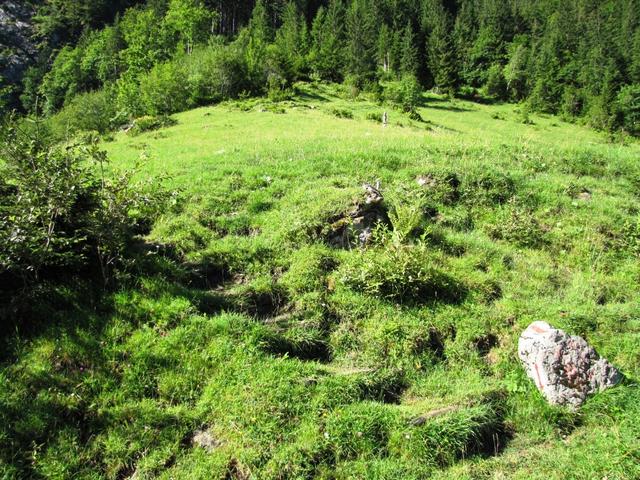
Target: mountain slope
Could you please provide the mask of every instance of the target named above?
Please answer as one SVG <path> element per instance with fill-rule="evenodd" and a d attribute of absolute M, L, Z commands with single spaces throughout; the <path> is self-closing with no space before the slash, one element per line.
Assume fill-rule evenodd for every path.
<path fill-rule="evenodd" d="M 418 110 L 423 122 L 388 109 L 389 126 L 381 126 L 383 108 L 366 98 L 351 101 L 342 87 L 298 85 L 298 95 L 284 103 L 255 98 L 176 114 L 177 125 L 135 136 L 121 132 L 104 144 L 115 172 L 141 161 L 138 174 L 180 191 L 175 201 L 144 242 L 140 263 L 123 278 L 124 287 L 102 304 L 85 307 L 84 293 L 62 292 L 68 299 L 39 335 L 15 340 L 0 373 L 1 473 L 14 477 L 141 478 L 321 478 L 325 479 L 512 478 L 637 478 L 638 473 L 640 341 L 638 201 L 639 144 L 615 145 L 593 131 L 546 116 L 523 117 L 514 105 L 489 106 L 425 95 Z M 548 406 L 524 373 L 516 354 L 517 337 L 531 321 L 540 319 L 584 337 L 627 375 L 629 382 L 592 398 L 579 413 Z M 360 234 L 377 220 L 365 246 L 359 246 Z M 363 182 L 378 187 L 385 201 L 363 188 Z"/>

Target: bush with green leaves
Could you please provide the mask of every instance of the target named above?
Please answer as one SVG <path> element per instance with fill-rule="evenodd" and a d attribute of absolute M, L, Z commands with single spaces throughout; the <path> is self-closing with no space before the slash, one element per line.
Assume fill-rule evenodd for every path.
<path fill-rule="evenodd" d="M 37 130 L 32 134 L 12 124 L 4 129 L 0 161 L 2 172 L 0 190 L 0 275 L 14 278 L 23 286 L 33 285 L 44 279 L 87 271 L 98 272 L 104 284 L 109 283 L 116 268 L 124 264 L 128 246 L 135 236 L 146 231 L 166 196 L 163 192 L 133 184 L 131 171 L 115 177 L 105 172 L 106 154 L 99 149 L 97 138 L 93 137 L 67 143 L 50 145 Z"/>
<path fill-rule="evenodd" d="M 502 66 L 498 64 L 494 64 L 489 68 L 486 86 L 486 90 L 488 95 L 499 100 L 504 100 L 507 96 L 507 83 L 505 79 Z"/>
<path fill-rule="evenodd" d="M 190 106 L 190 98 L 188 84 L 185 80 L 188 76 L 183 64 L 175 61 L 170 61 L 156 65 L 147 75 L 142 77 L 139 88 L 139 93 L 146 113 L 153 115 L 166 115 L 185 110 Z"/>
<path fill-rule="evenodd" d="M 466 289 L 462 283 L 445 272 L 445 268 L 439 258 L 423 242 L 415 245 L 398 245 L 390 244 L 382 248 L 372 248 L 351 257 L 338 270 L 337 277 L 340 282 L 354 290 L 380 298 L 402 303 L 426 303 L 437 300 L 455 302 L 464 297 Z"/>
<path fill-rule="evenodd" d="M 347 109 L 335 108 L 334 107 L 331 111 L 332 115 L 333 115 L 338 118 L 347 119 L 353 119 L 353 112 Z"/>
<path fill-rule="evenodd" d="M 630 134 L 636 136 L 640 136 L 640 84 L 634 84 L 623 87 L 620 91 L 617 97 L 615 106 L 618 122 L 621 127 Z"/>
<path fill-rule="evenodd" d="M 393 83 L 386 87 L 384 95 L 385 100 L 400 108 L 405 112 L 414 112 L 420 104 L 422 96 L 422 89 L 417 79 L 411 75 L 405 75 L 399 82 Z"/>
<path fill-rule="evenodd" d="M 383 115 L 385 115 L 381 112 L 371 112 L 366 115 L 366 119 L 377 123 L 382 123 L 383 121 Z"/>
<path fill-rule="evenodd" d="M 133 136 L 139 135 L 146 132 L 153 131 L 163 128 L 175 125 L 177 121 L 171 117 L 164 115 L 156 116 L 148 115 L 136 119 L 133 121 L 132 126 L 128 131 L 129 134 Z"/>
<path fill-rule="evenodd" d="M 185 56 L 182 60 L 185 65 L 191 98 L 191 104 L 196 106 L 212 104 L 227 99 L 236 98 L 244 91 L 250 91 L 247 68 L 242 53 L 239 49 L 218 44 L 214 44 L 194 49 L 191 55 Z"/>
<path fill-rule="evenodd" d="M 48 113 L 52 113 L 56 111 L 73 98 L 74 95 L 81 91 L 83 82 L 81 69 L 82 51 L 80 48 L 74 48 L 66 46 L 59 52 L 54 61 L 50 71 L 45 75 L 40 87 L 40 91 L 44 97 L 45 101 L 44 110 Z"/>
<path fill-rule="evenodd" d="M 64 138 L 82 131 L 93 131 L 104 134 L 116 127 L 117 106 L 115 100 L 115 92 L 111 89 L 104 89 L 94 92 L 81 94 L 73 98 L 68 105 L 55 115 L 48 119 L 48 124 L 57 138 Z"/>

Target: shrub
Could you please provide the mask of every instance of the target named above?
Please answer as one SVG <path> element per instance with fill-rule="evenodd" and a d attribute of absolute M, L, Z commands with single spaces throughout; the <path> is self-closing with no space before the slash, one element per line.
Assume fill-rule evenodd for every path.
<path fill-rule="evenodd" d="M 463 99 L 470 100 L 477 100 L 478 96 L 478 94 L 477 90 L 473 87 L 464 85 L 459 88 L 456 96 Z"/>
<path fill-rule="evenodd" d="M 334 116 L 338 118 L 349 119 L 353 119 L 353 113 L 349 110 L 336 108 L 332 108 L 331 112 Z"/>
<path fill-rule="evenodd" d="M 187 77 L 185 69 L 180 63 L 174 61 L 158 64 L 150 71 L 148 75 L 144 76 L 140 82 L 139 93 L 146 113 L 154 115 L 164 115 L 179 112 L 187 109 L 190 105 L 190 100 L 188 84 L 185 80 Z"/>
<path fill-rule="evenodd" d="M 44 76 L 41 88 L 41 90 L 45 98 L 45 111 L 48 113 L 53 113 L 71 99 L 76 93 L 82 89 L 82 75 L 80 65 L 83 51 L 79 48 L 72 48 L 66 45 L 57 55 L 49 72 Z"/>
<path fill-rule="evenodd" d="M 533 119 L 532 121 L 530 117 L 531 113 L 531 104 L 527 102 L 524 102 L 521 107 L 519 113 L 519 121 L 523 124 L 528 125 L 532 125 L 534 124 Z"/>
<path fill-rule="evenodd" d="M 380 297 L 399 302 L 424 302 L 436 300 L 456 301 L 464 297 L 465 289 L 460 282 L 443 272 L 432 255 L 428 251 L 425 245 L 420 244 L 413 246 L 389 246 L 385 248 L 371 249 L 353 257 L 338 270 L 339 280 L 351 288 L 376 297 Z"/>
<path fill-rule="evenodd" d="M 410 120 L 416 121 L 419 122 L 424 122 L 424 120 L 418 111 L 414 109 L 409 112 L 408 112 Z"/>
<path fill-rule="evenodd" d="M 636 136 L 640 136 L 640 84 L 628 85 L 622 88 L 617 96 L 615 108 L 617 113 L 617 121 L 621 128 L 622 128 L 632 135 Z"/>
<path fill-rule="evenodd" d="M 178 121 L 166 115 L 164 116 L 145 116 L 135 119 L 132 128 L 127 132 L 131 135 L 135 136 L 145 132 L 152 131 L 175 125 Z"/>
<path fill-rule="evenodd" d="M 187 75 L 192 105 L 206 105 L 237 97 L 244 91 L 250 88 L 249 84 L 247 66 L 241 54 L 237 49 L 220 45 L 210 45 L 205 47 L 195 49 L 192 54 L 183 58 Z"/>
<path fill-rule="evenodd" d="M 507 84 L 504 76 L 502 67 L 498 64 L 494 64 L 489 68 L 486 86 L 487 94 L 490 96 L 501 100 L 507 98 Z"/>
<path fill-rule="evenodd" d="M 385 92 L 384 99 L 399 107 L 405 112 L 413 112 L 419 106 L 422 95 L 422 90 L 418 81 L 413 75 L 405 75 L 400 82 L 394 83 L 388 86 Z"/>
<path fill-rule="evenodd" d="M 115 268 L 123 264 L 127 248 L 133 237 L 149 228 L 149 222 L 158 212 L 158 206 L 164 195 L 157 191 L 149 193 L 145 187 L 132 185 L 130 172 L 118 178 L 104 177 L 103 165 L 107 160 L 105 154 L 98 149 L 97 139 L 52 146 L 38 137 L 33 137 L 11 125 L 3 133 L 4 140 L 0 160 L 2 167 L 2 181 L 0 192 L 0 275 L 13 277 L 26 286 L 36 284 L 44 277 L 55 277 L 61 273 L 80 272 L 96 264 L 105 284 L 111 279 Z"/>
<path fill-rule="evenodd" d="M 581 94 L 576 88 L 571 86 L 567 86 L 564 90 L 563 95 L 561 109 L 563 117 L 567 118 L 571 118 L 579 116 L 581 114 L 584 101 Z"/>
<path fill-rule="evenodd" d="M 382 123 L 383 119 L 383 113 L 379 112 L 371 112 L 366 115 L 366 119 L 377 123 Z"/>
<path fill-rule="evenodd" d="M 343 84 L 344 86 L 343 91 L 343 95 L 347 98 L 352 100 L 357 98 L 363 90 L 365 81 L 364 79 L 355 75 L 347 75 L 344 80 Z"/>
<path fill-rule="evenodd" d="M 106 89 L 104 90 L 81 94 L 73 98 L 68 105 L 63 108 L 59 113 L 50 118 L 49 123 L 54 135 L 58 138 L 63 138 L 81 131 L 95 131 L 101 134 L 106 133 L 115 127 L 115 119 L 117 112 L 114 91 Z"/>
<path fill-rule="evenodd" d="M 587 115 L 589 125 L 593 128 L 605 131 L 612 131 L 616 121 L 616 117 L 612 114 L 611 109 L 614 105 L 609 105 L 605 96 L 601 95 L 590 99 L 589 103 L 589 107 Z"/>

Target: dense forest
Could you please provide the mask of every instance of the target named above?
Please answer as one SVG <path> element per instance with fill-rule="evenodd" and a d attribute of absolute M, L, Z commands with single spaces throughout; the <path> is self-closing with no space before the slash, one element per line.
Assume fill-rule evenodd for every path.
<path fill-rule="evenodd" d="M 232 97 L 249 94 L 284 95 L 296 80 L 342 81 L 356 91 L 381 92 L 380 84 L 394 80 L 462 97 L 524 102 L 533 111 L 562 114 L 566 119 L 580 119 L 599 129 L 640 133 L 640 2 L 636 0 L 541 0 L 533 1 L 509 0 L 299 0 L 293 1 L 141 0 L 33 0 L 32 36 L 39 49 L 19 85 L 4 80 L 4 107 L 52 114 L 67 106 L 70 111 L 66 119 L 78 117 L 73 111 L 102 112 L 87 116 L 82 127 L 102 131 L 144 114 L 166 114 Z"/>

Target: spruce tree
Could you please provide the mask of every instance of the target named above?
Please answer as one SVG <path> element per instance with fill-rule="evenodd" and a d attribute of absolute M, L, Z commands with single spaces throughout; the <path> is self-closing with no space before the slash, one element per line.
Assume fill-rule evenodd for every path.
<path fill-rule="evenodd" d="M 408 23 L 403 32 L 401 46 L 400 69 L 400 73 L 403 75 L 409 75 L 416 76 L 418 69 L 418 53 L 415 36 L 410 22 Z"/>
<path fill-rule="evenodd" d="M 479 18 L 480 28 L 470 52 L 470 68 L 467 73 L 468 79 L 474 86 L 483 86 L 487 80 L 488 72 L 492 64 L 504 64 L 507 42 L 511 40 L 511 33 L 513 25 L 509 3 L 502 0 L 484 0 L 482 7 L 479 11 Z"/>
<path fill-rule="evenodd" d="M 252 81 L 257 85 L 264 85 L 264 65 L 267 49 L 272 37 L 272 33 L 264 0 L 257 0 L 256 4 L 253 10 L 252 14 L 246 34 L 245 54 L 250 77 Z"/>
<path fill-rule="evenodd" d="M 282 17 L 282 25 L 276 35 L 276 46 L 279 54 L 288 68 L 289 72 L 292 77 L 298 77 L 302 74 L 306 67 L 306 56 L 308 52 L 308 35 L 306 23 L 299 10 L 295 2 L 290 1 L 285 8 Z"/>
<path fill-rule="evenodd" d="M 640 27 L 638 27 L 635 32 L 633 40 L 633 47 L 630 62 L 629 73 L 630 71 L 630 79 L 632 83 L 640 84 Z"/>
<path fill-rule="evenodd" d="M 471 56 L 472 47 L 476 40 L 478 27 L 477 23 L 476 0 L 461 0 L 454 27 L 454 43 L 456 51 L 459 57 L 459 72 L 461 79 L 470 84 L 473 77 L 473 62 Z"/>
<path fill-rule="evenodd" d="M 331 0 L 327 8 L 321 7 L 314 20 L 311 33 L 312 45 L 309 56 L 311 67 L 316 75 L 325 80 L 338 81 L 342 78 L 344 66 L 344 19 L 345 11 L 341 0 Z"/>
<path fill-rule="evenodd" d="M 427 49 L 429 53 L 429 68 L 436 86 L 441 90 L 450 94 L 454 92 L 457 86 L 458 78 L 457 62 L 454 43 L 451 34 L 451 20 L 448 14 L 441 5 L 434 11 L 434 18 L 430 34 L 428 38 Z"/>
<path fill-rule="evenodd" d="M 373 76 L 375 69 L 375 33 L 374 29 L 375 21 L 372 6 L 370 0 L 353 0 L 347 11 L 346 20 L 346 64 L 347 72 L 355 77 L 358 83 L 370 78 Z"/>

